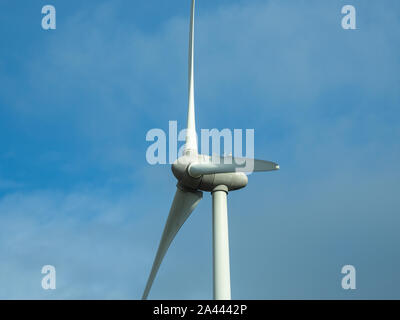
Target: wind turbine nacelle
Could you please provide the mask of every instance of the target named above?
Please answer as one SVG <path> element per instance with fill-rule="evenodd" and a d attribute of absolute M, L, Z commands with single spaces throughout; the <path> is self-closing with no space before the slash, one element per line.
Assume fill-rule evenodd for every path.
<path fill-rule="evenodd" d="M 192 162 L 200 162 L 209 161 L 210 157 L 203 155 L 197 155 L 195 156 L 184 156 L 176 160 L 171 167 L 173 173 L 180 185 L 193 190 L 199 190 L 209 192 L 213 191 L 214 188 L 221 185 L 225 185 L 229 191 L 237 190 L 243 188 L 247 185 L 248 181 L 247 175 L 243 172 L 221 173 L 209 174 L 205 174 L 198 177 L 194 177 L 190 175 L 188 170 L 189 166 Z"/>

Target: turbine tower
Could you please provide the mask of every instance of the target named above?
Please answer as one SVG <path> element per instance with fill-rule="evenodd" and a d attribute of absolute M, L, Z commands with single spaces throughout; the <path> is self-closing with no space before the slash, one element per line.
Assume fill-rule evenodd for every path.
<path fill-rule="evenodd" d="M 229 191 L 237 190 L 243 188 L 247 185 L 248 179 L 245 172 L 266 171 L 272 171 L 280 168 L 276 163 L 268 161 L 243 158 L 234 158 L 230 156 L 211 156 L 198 154 L 197 139 L 195 124 L 194 86 L 194 24 L 195 0 L 192 0 L 189 39 L 189 63 L 188 112 L 186 140 L 183 155 L 172 164 L 172 172 L 178 181 L 177 188 L 153 264 L 142 298 L 146 300 L 161 263 L 172 241 L 181 227 L 196 207 L 202 198 L 202 191 L 212 193 L 213 250 L 213 295 L 216 300 L 231 300 L 229 249 L 227 205 L 227 196 Z"/>

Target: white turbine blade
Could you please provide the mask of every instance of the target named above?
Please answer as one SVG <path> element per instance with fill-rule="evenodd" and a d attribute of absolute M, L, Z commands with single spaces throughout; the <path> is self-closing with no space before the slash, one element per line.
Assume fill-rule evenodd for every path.
<path fill-rule="evenodd" d="M 185 152 L 197 154 L 198 151 L 195 121 L 195 114 L 194 91 L 194 24 L 195 4 L 195 0 L 192 0 L 191 17 L 190 22 L 189 45 L 188 82 L 188 112 L 187 127 L 185 147 Z"/>
<path fill-rule="evenodd" d="M 208 162 L 204 162 L 194 163 L 190 164 L 189 169 L 189 174 L 193 177 L 198 177 L 202 175 L 209 174 L 223 173 L 242 172 L 258 172 L 278 170 L 279 169 L 279 165 L 273 162 L 269 161 L 244 158 L 222 157 L 217 157 L 213 156 L 212 161 Z"/>
<path fill-rule="evenodd" d="M 182 190 L 178 187 L 167 219 L 154 262 L 142 298 L 146 300 L 150 290 L 158 270 L 165 255 L 172 241 L 181 227 L 198 204 L 202 197 L 202 192 L 196 191 L 191 192 Z"/>

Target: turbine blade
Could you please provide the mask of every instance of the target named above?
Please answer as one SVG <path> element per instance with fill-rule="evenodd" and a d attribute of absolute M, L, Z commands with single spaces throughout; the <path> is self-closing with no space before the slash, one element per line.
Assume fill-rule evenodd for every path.
<path fill-rule="evenodd" d="M 179 187 L 178 187 L 167 219 L 152 268 L 143 294 L 142 299 L 147 299 L 148 295 L 161 263 L 169 247 L 174 238 L 181 227 L 201 200 L 202 196 L 202 192 L 198 191 L 189 191 L 183 190 Z"/>
<path fill-rule="evenodd" d="M 188 73 L 188 112 L 187 127 L 185 147 L 185 153 L 191 153 L 198 154 L 197 139 L 195 121 L 195 114 L 194 91 L 194 26 L 195 4 L 195 0 L 192 0 L 191 15 L 190 23 L 189 42 L 189 50 Z"/>
<path fill-rule="evenodd" d="M 198 177 L 202 175 L 209 174 L 223 173 L 242 172 L 258 172 L 278 170 L 280 165 L 270 161 L 245 158 L 234 158 L 230 156 L 226 157 L 213 156 L 209 162 L 204 162 L 194 163 L 190 164 L 188 171 L 192 177 Z"/>

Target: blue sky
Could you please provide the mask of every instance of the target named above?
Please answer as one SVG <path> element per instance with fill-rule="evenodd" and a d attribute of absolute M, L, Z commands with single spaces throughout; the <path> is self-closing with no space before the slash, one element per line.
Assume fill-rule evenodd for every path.
<path fill-rule="evenodd" d="M 293 1 L 220 1 L 198 0 L 196 16 L 196 119 L 198 128 L 255 128 L 255 157 L 279 162 L 280 172 L 250 175 L 247 188 L 229 194 L 229 213 L 232 289 L 232 298 L 269 299 L 400 298 L 399 208 L 400 70 L 400 4 L 396 1 Z M 187 97 L 187 48 L 190 1 L 58 1 L 4 1 L 0 5 L 0 225 L 0 298 L 76 299 L 139 299 L 142 293 L 175 190 L 175 180 L 168 165 L 151 166 L 146 161 L 146 132 L 153 128 L 168 129 L 168 121 L 177 119 L 179 129 L 183 129 L 186 119 Z M 149 298 L 212 298 L 211 196 L 205 194 L 203 199 L 168 251 Z M 57 272 L 57 290 L 45 292 L 41 287 L 41 267 L 47 264 L 55 265 Z M 357 271 L 357 290 L 345 292 L 341 287 L 341 266 L 353 264 Z M 57 12 L 57 30 L 45 31 L 41 28 L 41 7 L 46 4 L 55 5 Z M 357 30 L 342 30 L 341 25 L 341 7 L 352 3 L 357 9 Z"/>

